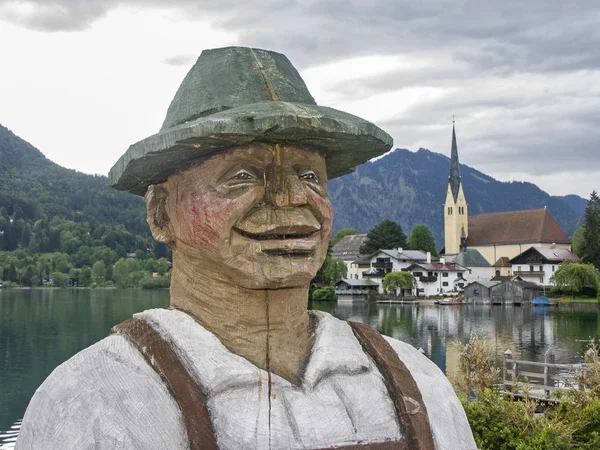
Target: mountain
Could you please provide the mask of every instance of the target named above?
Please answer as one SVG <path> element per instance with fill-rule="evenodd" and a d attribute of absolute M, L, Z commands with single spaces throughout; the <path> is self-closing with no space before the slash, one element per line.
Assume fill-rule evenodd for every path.
<path fill-rule="evenodd" d="M 93 247 L 103 245 L 116 252 L 112 258 L 151 246 L 152 241 L 145 219 L 144 199 L 108 188 L 106 177 L 86 174 L 63 168 L 49 160 L 36 148 L 0 125 L 0 250 L 28 249 L 30 253 L 59 251 L 70 253 L 76 251 L 78 244 Z M 359 166 L 354 173 L 332 180 L 328 184 L 329 194 L 334 207 L 334 231 L 347 227 L 355 228 L 360 232 L 367 232 L 375 225 L 385 219 L 391 219 L 399 223 L 407 235 L 415 224 L 426 224 L 433 232 L 438 247 L 443 246 L 443 206 L 446 194 L 449 168 L 449 157 L 424 149 L 414 152 L 403 149 L 397 149 L 378 160 Z M 569 236 L 573 233 L 585 209 L 586 200 L 577 196 L 552 197 L 529 182 L 500 182 L 468 166 L 461 165 L 461 174 L 470 214 L 538 208 L 547 207 Z"/>
<path fill-rule="evenodd" d="M 109 188 L 106 177 L 86 174 L 64 168 L 47 159 L 39 150 L 0 124 L 0 250 L 10 251 L 20 247 L 32 253 L 61 251 L 72 254 L 78 244 L 90 247 L 107 246 L 121 255 L 151 246 L 152 240 L 145 219 L 145 204 L 141 198 Z"/>
<path fill-rule="evenodd" d="M 450 159 L 445 156 L 422 148 L 415 152 L 399 148 L 377 160 L 357 167 L 355 172 L 328 182 L 329 195 L 334 208 L 334 231 L 348 227 L 354 228 L 363 233 L 367 232 L 375 225 L 385 219 L 390 219 L 399 223 L 407 235 L 415 224 L 426 224 L 434 235 L 438 248 L 443 246 L 443 208 L 447 191 Z M 466 165 L 461 165 L 460 170 L 470 215 L 517 210 L 547 208 L 568 235 L 572 235 L 582 216 L 586 200 L 577 196 L 553 197 L 529 182 L 501 182 Z"/>

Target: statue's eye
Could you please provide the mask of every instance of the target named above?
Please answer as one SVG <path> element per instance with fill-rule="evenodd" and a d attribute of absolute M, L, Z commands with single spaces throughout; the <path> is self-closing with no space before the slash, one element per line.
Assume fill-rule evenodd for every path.
<path fill-rule="evenodd" d="M 316 174 L 312 171 L 308 171 L 306 172 L 305 172 L 300 175 L 300 179 L 312 182 L 318 182 L 318 178 Z"/>
<path fill-rule="evenodd" d="M 234 175 L 232 178 L 232 179 L 237 180 L 251 180 L 255 178 L 255 177 L 246 171 L 244 171 L 242 170 Z"/>

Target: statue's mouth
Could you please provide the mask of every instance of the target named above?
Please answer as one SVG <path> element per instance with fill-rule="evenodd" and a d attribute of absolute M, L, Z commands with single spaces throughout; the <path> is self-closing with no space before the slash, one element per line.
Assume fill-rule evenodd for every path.
<path fill-rule="evenodd" d="M 288 228 L 283 232 L 277 233 L 276 232 L 270 233 L 253 233 L 237 228 L 233 228 L 236 232 L 247 238 L 261 241 L 266 240 L 284 240 L 305 239 L 309 238 L 315 234 L 318 230 L 306 233 L 294 233 L 294 231 Z"/>
<path fill-rule="evenodd" d="M 255 241 L 259 246 L 261 252 L 268 255 L 277 256 L 305 257 L 314 255 L 320 238 L 321 225 L 311 212 L 307 209 L 299 208 L 292 208 L 281 210 L 267 210 L 263 209 L 255 212 L 241 221 L 233 227 L 234 232 L 247 239 Z"/>

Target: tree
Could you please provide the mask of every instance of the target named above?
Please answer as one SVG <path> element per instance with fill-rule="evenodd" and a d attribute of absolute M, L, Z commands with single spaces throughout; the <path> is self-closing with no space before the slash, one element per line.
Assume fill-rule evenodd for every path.
<path fill-rule="evenodd" d="M 395 293 L 398 288 L 403 292 L 403 291 L 407 290 L 411 291 L 417 287 L 417 283 L 415 278 L 410 272 L 404 271 L 398 272 L 391 272 L 385 275 L 382 284 L 383 289 L 387 292 L 391 292 Z"/>
<path fill-rule="evenodd" d="M 581 250 L 582 255 L 581 256 L 584 262 L 593 264 L 596 268 L 600 269 L 600 199 L 595 191 L 593 191 L 588 201 L 584 216 L 584 233 L 583 246 Z"/>
<path fill-rule="evenodd" d="M 323 272 L 324 280 L 327 283 L 331 285 L 344 278 L 346 278 L 347 274 L 347 266 L 345 262 L 341 260 L 335 259 L 328 256 L 326 260 L 325 265 Z"/>
<path fill-rule="evenodd" d="M 64 287 L 68 286 L 69 277 L 67 274 L 60 272 L 54 272 L 51 274 L 52 284 L 53 286 L 61 288 Z"/>
<path fill-rule="evenodd" d="M 106 267 L 103 260 L 100 260 L 93 264 L 92 271 L 92 282 L 100 285 L 104 283 L 106 279 Z"/>
<path fill-rule="evenodd" d="M 380 249 L 406 248 L 407 244 L 406 237 L 400 225 L 390 220 L 386 219 L 371 229 L 367 235 L 366 241 L 360 249 L 360 253 L 366 255 L 371 254 Z"/>
<path fill-rule="evenodd" d="M 435 245 L 435 241 L 433 236 L 429 228 L 426 225 L 420 224 L 414 226 L 411 231 L 410 235 L 408 239 L 408 249 L 415 250 L 421 250 L 426 252 L 430 252 L 433 256 L 437 257 L 439 256 L 436 250 Z"/>
<path fill-rule="evenodd" d="M 592 287 L 598 291 L 600 288 L 600 279 L 596 270 L 593 264 L 589 264 L 572 262 L 566 262 L 561 264 L 559 270 L 551 277 L 551 281 L 555 283 L 555 289 L 560 289 L 569 291 L 573 297 L 575 292 L 579 292 L 585 287 Z"/>
<path fill-rule="evenodd" d="M 572 251 L 576 254 L 581 257 L 582 253 L 583 253 L 584 243 L 585 228 L 582 226 L 577 228 L 573 235 L 571 240 L 572 246 Z"/>
<path fill-rule="evenodd" d="M 357 231 L 353 228 L 344 228 L 335 233 L 335 235 L 331 238 L 330 243 L 330 245 L 333 246 L 339 242 L 342 238 L 349 235 L 353 235 L 357 234 Z"/>

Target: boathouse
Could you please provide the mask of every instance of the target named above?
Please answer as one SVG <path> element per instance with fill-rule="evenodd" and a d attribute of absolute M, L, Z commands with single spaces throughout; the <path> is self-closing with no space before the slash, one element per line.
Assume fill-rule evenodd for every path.
<path fill-rule="evenodd" d="M 466 285 L 464 289 L 464 298 L 466 302 L 490 302 L 492 297 L 491 289 L 495 286 L 502 283 L 498 281 L 477 280 Z"/>

